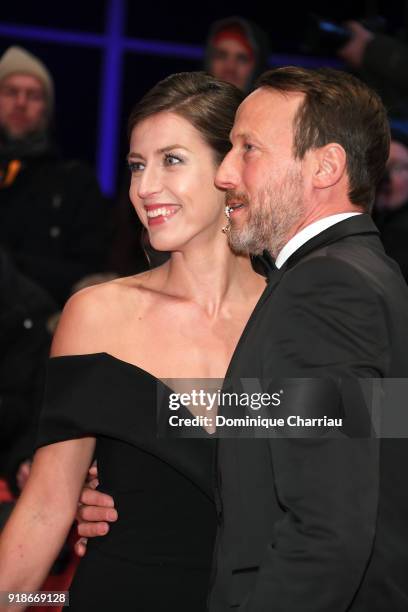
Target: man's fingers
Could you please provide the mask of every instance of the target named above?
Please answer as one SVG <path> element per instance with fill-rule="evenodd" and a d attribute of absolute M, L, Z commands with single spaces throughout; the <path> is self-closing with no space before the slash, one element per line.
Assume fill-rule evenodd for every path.
<path fill-rule="evenodd" d="M 112 522 L 117 520 L 118 516 L 117 511 L 113 508 L 106 508 L 98 506 L 91 506 L 85 505 L 79 507 L 76 514 L 77 520 L 80 523 L 88 521 L 93 522 L 102 522 L 100 521 L 108 522 Z"/>
<path fill-rule="evenodd" d="M 109 527 L 108 523 L 104 522 L 82 522 L 78 524 L 77 531 L 79 535 L 86 538 L 106 535 L 109 531 Z"/>
<path fill-rule="evenodd" d="M 74 548 L 76 553 L 79 557 L 83 557 L 85 555 L 86 551 L 87 542 L 87 538 L 83 537 L 76 541 Z"/>
<path fill-rule="evenodd" d="M 99 484 L 99 480 L 96 478 L 93 479 L 88 481 L 87 483 L 87 487 L 88 487 L 91 489 L 95 490 Z"/>
<path fill-rule="evenodd" d="M 100 491 L 96 491 L 88 487 L 84 487 L 81 493 L 80 503 L 92 506 L 110 507 L 114 507 L 114 502 L 112 497 Z"/>
<path fill-rule="evenodd" d="M 89 483 L 89 482 L 94 480 L 98 478 L 98 474 L 97 463 L 95 460 L 89 469 L 86 480 L 87 482 L 87 487 Z"/>
<path fill-rule="evenodd" d="M 92 464 L 92 465 L 89 469 L 88 474 L 93 478 L 97 477 L 98 473 L 97 467 L 96 464 Z"/>

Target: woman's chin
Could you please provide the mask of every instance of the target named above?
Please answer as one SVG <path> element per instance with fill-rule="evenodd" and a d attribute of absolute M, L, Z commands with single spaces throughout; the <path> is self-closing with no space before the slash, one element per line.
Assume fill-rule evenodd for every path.
<path fill-rule="evenodd" d="M 181 246 L 179 241 L 167 239 L 164 237 L 155 236 L 150 234 L 149 236 L 150 246 L 157 251 L 164 252 L 168 252 L 176 250 Z"/>

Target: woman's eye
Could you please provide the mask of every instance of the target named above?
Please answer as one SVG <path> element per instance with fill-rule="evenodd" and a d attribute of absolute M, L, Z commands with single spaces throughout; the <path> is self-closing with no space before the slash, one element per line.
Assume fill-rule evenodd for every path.
<path fill-rule="evenodd" d="M 129 168 L 132 173 L 136 173 L 142 171 L 144 168 L 144 164 L 141 162 L 129 162 L 128 165 Z"/>
<path fill-rule="evenodd" d="M 173 154 L 166 154 L 165 157 L 165 164 L 169 166 L 174 166 L 179 164 L 183 161 L 180 157 Z"/>

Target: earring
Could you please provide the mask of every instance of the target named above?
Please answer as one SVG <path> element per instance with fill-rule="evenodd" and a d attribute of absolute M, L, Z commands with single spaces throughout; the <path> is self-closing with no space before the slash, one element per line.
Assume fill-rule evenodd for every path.
<path fill-rule="evenodd" d="M 231 226 L 230 221 L 230 215 L 231 209 L 227 204 L 225 207 L 224 213 L 227 218 L 227 224 L 222 228 L 222 232 L 225 234 L 227 234 L 230 230 Z"/>

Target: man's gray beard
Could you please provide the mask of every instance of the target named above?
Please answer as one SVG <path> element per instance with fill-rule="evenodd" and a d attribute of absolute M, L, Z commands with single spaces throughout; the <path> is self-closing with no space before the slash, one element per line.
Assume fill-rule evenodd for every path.
<path fill-rule="evenodd" d="M 260 255 L 266 248 L 275 258 L 286 243 L 292 229 L 305 216 L 305 205 L 303 201 L 303 179 L 300 169 L 289 170 L 280 189 L 268 185 L 259 192 L 257 202 L 250 204 L 248 210 L 248 220 L 243 228 L 234 228 L 233 220 L 228 235 L 229 245 L 235 253 Z"/>

